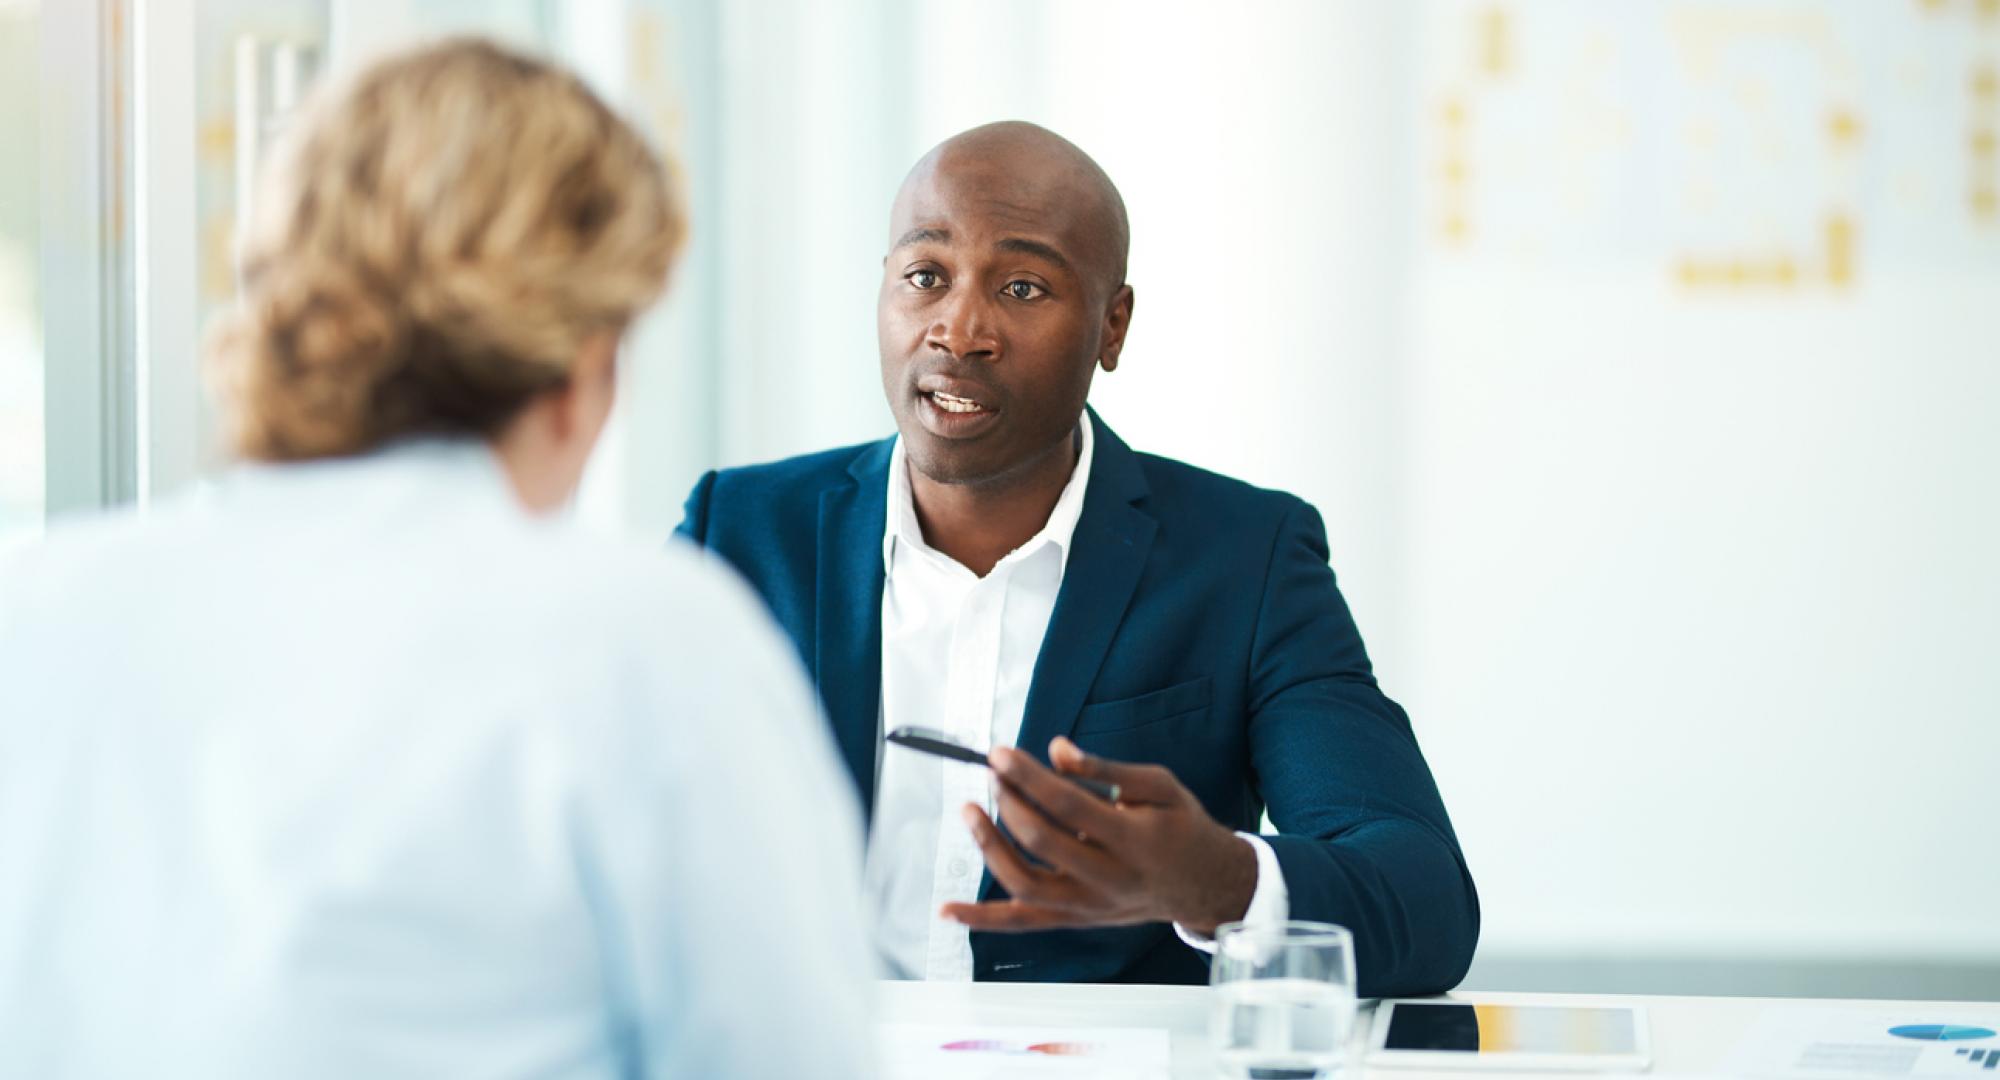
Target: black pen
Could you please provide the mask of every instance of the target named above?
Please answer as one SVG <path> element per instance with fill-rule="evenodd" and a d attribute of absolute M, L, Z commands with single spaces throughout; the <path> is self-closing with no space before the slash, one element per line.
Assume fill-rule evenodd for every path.
<path fill-rule="evenodd" d="M 904 726 L 892 730 L 886 737 L 889 742 L 956 761 L 991 767 L 986 754 L 952 741 L 944 732 L 922 727 Z M 1121 792 L 1119 786 L 1088 778 L 1058 773 L 1068 780 L 1106 801 L 1114 804 L 1119 800 Z"/>

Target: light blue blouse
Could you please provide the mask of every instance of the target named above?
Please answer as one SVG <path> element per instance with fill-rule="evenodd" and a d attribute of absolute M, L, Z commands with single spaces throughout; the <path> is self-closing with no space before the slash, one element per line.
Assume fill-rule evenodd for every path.
<path fill-rule="evenodd" d="M 519 510 L 492 455 L 479 443 L 426 442 L 348 461 L 239 468 L 210 489 L 151 511 L 67 527 L 0 566 L 0 1076 L 315 1077 L 849 1077 L 867 1070 L 872 962 L 860 918 L 860 819 L 794 655 L 742 585 L 691 549 L 621 548 Z"/>

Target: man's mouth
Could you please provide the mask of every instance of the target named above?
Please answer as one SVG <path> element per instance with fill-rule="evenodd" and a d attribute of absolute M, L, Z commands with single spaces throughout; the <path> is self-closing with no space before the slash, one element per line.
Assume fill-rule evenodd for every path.
<path fill-rule="evenodd" d="M 930 391 L 925 394 L 942 411 L 955 414 L 967 414 L 990 411 L 978 403 L 969 399 L 959 397 L 940 391 Z"/>
<path fill-rule="evenodd" d="M 923 428 L 938 438 L 956 440 L 980 437 L 1000 423 L 1000 409 L 995 401 L 996 396 L 992 390 L 968 379 L 956 379 L 934 373 L 922 378 L 915 387 L 919 402 L 916 418 Z"/>

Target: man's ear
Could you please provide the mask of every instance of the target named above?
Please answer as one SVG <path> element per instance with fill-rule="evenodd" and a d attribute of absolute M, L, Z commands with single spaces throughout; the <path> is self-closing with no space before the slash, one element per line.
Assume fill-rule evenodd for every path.
<path fill-rule="evenodd" d="M 1117 366 L 1130 322 L 1134 304 L 1134 291 L 1130 284 L 1120 286 L 1107 307 L 1105 314 L 1103 337 L 1097 361 L 1105 372 L 1112 372 Z"/>

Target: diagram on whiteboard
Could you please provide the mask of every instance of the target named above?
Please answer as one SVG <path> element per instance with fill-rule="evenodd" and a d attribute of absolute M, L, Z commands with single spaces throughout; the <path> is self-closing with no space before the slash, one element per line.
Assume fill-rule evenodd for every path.
<path fill-rule="evenodd" d="M 1878 0 L 1844 3 L 1637 2 L 1436 0 L 1424 9 L 1419 102 L 1423 111 L 1421 209 L 1426 239 L 1443 252 L 1580 263 L 1644 261 L 1690 292 L 1844 291 L 1858 284 L 1871 264 L 1990 264 L 2000 256 L 2000 0 Z"/>

